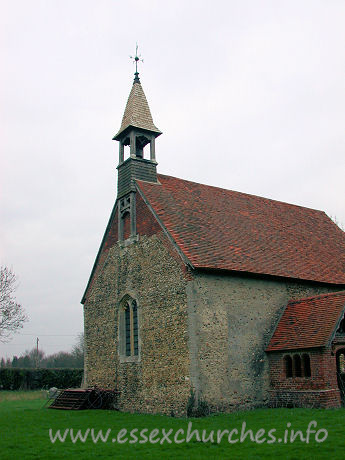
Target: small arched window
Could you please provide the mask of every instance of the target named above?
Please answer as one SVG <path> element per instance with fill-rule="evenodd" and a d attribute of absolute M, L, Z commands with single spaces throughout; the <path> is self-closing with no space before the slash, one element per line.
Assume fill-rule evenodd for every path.
<path fill-rule="evenodd" d="M 304 373 L 304 377 L 311 377 L 311 367 L 310 358 L 309 354 L 304 354 L 302 355 L 303 365 Z"/>
<path fill-rule="evenodd" d="M 300 377 L 302 376 L 302 372 L 301 359 L 300 355 L 295 354 L 293 358 L 294 369 L 294 373 L 295 377 Z"/>
<path fill-rule="evenodd" d="M 291 356 L 288 355 L 284 357 L 285 367 L 285 372 L 286 378 L 288 378 L 292 377 L 292 360 Z"/>

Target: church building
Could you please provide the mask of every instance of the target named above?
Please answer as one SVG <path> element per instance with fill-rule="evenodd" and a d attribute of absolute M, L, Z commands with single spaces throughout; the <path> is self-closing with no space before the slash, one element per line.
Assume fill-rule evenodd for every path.
<path fill-rule="evenodd" d="M 119 151 L 117 196 L 83 297 L 85 332 L 85 385 L 118 390 L 118 408 L 124 411 L 185 415 L 192 401 L 215 412 L 268 406 L 339 407 L 345 399 L 345 234 L 324 212 L 257 196 L 201 184 L 157 173 L 156 140 L 163 133 L 155 126 L 137 71 L 119 130 L 113 139 L 118 142 Z M 157 149 L 157 157 L 165 154 Z"/>

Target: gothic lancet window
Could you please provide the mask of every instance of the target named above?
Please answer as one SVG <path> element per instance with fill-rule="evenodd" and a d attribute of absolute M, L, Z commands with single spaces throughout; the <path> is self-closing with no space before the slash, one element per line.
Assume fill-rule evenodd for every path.
<path fill-rule="evenodd" d="M 125 309 L 125 346 L 126 356 L 130 356 L 131 354 L 131 330 L 130 311 L 130 306 L 128 302 L 127 305 Z"/>
<path fill-rule="evenodd" d="M 120 354 L 125 357 L 135 357 L 139 355 L 139 331 L 138 308 L 136 300 L 133 299 L 126 295 L 126 300 L 121 303 L 120 316 Z"/>

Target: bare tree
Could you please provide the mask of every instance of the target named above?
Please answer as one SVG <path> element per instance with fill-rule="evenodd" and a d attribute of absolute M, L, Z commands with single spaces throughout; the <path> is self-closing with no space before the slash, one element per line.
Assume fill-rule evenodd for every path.
<path fill-rule="evenodd" d="M 84 333 L 82 332 L 78 334 L 76 343 L 73 347 L 72 350 L 72 354 L 76 360 L 76 365 L 82 367 L 83 367 L 84 363 Z"/>
<path fill-rule="evenodd" d="M 10 339 L 8 338 L 19 329 L 23 327 L 24 322 L 28 319 L 23 308 L 16 300 L 14 293 L 17 287 L 17 279 L 15 273 L 7 267 L 0 267 L 0 341 L 5 342 Z"/>

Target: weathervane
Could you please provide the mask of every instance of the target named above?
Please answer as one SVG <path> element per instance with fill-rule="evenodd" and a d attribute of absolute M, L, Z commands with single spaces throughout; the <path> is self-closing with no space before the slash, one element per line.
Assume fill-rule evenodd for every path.
<path fill-rule="evenodd" d="M 137 67 L 139 61 L 144 62 L 143 58 L 142 60 L 140 53 L 138 56 L 138 45 L 136 42 L 136 51 L 135 56 L 130 56 L 130 57 L 133 61 L 134 64 L 135 62 L 135 77 L 134 82 L 140 82 L 138 75 L 139 75 Z"/>

